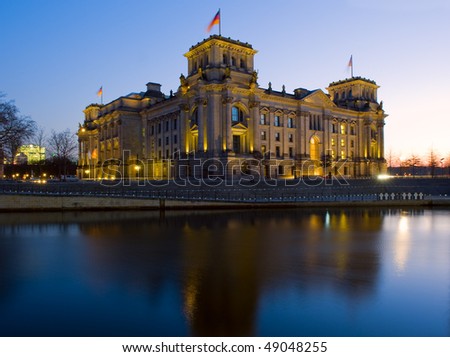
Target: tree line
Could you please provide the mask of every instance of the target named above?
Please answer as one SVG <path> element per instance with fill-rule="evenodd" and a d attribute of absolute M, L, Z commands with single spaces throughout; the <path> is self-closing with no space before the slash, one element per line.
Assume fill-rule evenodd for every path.
<path fill-rule="evenodd" d="M 76 135 L 68 129 L 59 132 L 54 130 L 47 134 L 44 128 L 38 126 L 30 117 L 22 115 L 13 100 L 6 100 L 4 94 L 0 93 L 0 165 L 4 163 L 14 163 L 15 156 L 20 153 L 20 148 L 24 145 L 31 144 L 38 147 L 45 147 L 47 152 L 46 158 L 42 157 L 37 164 L 42 165 L 50 164 L 58 167 L 58 176 L 67 175 L 67 171 L 71 164 L 76 161 L 77 151 L 77 142 Z"/>

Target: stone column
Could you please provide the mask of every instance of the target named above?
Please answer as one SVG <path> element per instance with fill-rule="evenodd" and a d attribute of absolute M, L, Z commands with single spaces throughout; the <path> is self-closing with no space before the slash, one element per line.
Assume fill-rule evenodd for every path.
<path fill-rule="evenodd" d="M 260 102 L 256 101 L 254 101 L 250 103 L 251 113 L 251 127 L 249 126 L 250 149 L 251 153 L 252 152 L 256 151 L 260 152 L 261 148 L 260 132 L 259 128 L 260 110 Z M 253 151 L 251 149 L 253 146 Z"/>
<path fill-rule="evenodd" d="M 197 100 L 198 120 L 198 151 L 200 152 L 204 152 L 204 102 L 204 98 L 198 98 Z"/>
<path fill-rule="evenodd" d="M 216 92 L 208 94 L 207 111 L 208 120 L 207 127 L 207 134 L 208 152 L 208 156 L 214 155 L 221 152 L 225 143 L 223 138 L 220 140 L 223 117 L 222 112 L 222 106 L 220 102 L 221 98 L 221 94 Z M 222 136 L 224 135 L 222 132 Z"/>
<path fill-rule="evenodd" d="M 232 104 L 233 98 L 231 97 L 226 97 L 225 99 L 224 97 L 225 109 L 225 113 L 226 119 L 225 121 L 226 125 L 226 151 L 232 151 L 233 147 L 232 134 Z"/>
<path fill-rule="evenodd" d="M 282 142 L 281 148 L 282 150 L 281 154 L 283 158 L 287 158 L 289 159 L 288 155 L 289 151 L 288 144 L 289 146 L 288 133 L 288 115 L 289 111 L 284 109 L 281 121 L 282 134 L 281 138 Z"/>
<path fill-rule="evenodd" d="M 384 120 L 380 120 L 377 124 L 378 138 L 377 137 L 378 147 L 378 157 L 379 159 L 383 159 L 384 157 L 384 124 L 385 126 Z"/>
<path fill-rule="evenodd" d="M 189 152 L 189 146 L 187 140 L 188 129 L 189 130 L 190 130 L 189 125 L 188 115 L 189 109 L 188 105 L 184 104 L 179 105 L 180 110 L 179 114 L 180 112 L 179 118 L 180 116 L 179 131 L 178 129 L 179 135 L 179 141 L 180 155 L 183 156 Z M 156 134 L 156 129 L 155 132 Z"/>

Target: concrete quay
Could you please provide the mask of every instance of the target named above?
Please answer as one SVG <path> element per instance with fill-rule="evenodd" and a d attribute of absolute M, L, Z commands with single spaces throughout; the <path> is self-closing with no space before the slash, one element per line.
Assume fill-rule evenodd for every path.
<path fill-rule="evenodd" d="M 281 181 L 261 183 L 247 187 L 239 184 L 227 185 L 210 185 L 204 182 L 199 185 L 182 186 L 175 182 L 169 182 L 164 185 L 156 186 L 161 183 L 143 184 L 135 181 L 127 185 L 112 185 L 112 183 L 87 182 L 50 184 L 44 185 L 8 183 L 0 183 L 0 212 L 27 211 L 104 210 L 180 210 L 255 208 L 319 207 L 348 207 L 375 206 L 379 207 L 406 206 L 422 206 L 439 207 L 450 206 L 450 179 L 393 179 L 380 181 L 371 179 L 359 180 L 345 182 L 334 181 L 318 184 L 314 181 L 293 182 Z"/>

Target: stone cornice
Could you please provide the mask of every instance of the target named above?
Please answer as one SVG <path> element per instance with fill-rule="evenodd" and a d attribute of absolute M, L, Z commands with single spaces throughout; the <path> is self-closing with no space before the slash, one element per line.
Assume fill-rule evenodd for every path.
<path fill-rule="evenodd" d="M 190 48 L 188 52 L 183 55 L 186 57 L 191 58 L 210 49 L 213 45 L 224 49 L 231 50 L 247 55 L 253 55 L 257 53 L 257 51 L 253 49 L 251 45 L 247 43 L 245 43 L 220 36 L 216 35 L 211 35 L 208 39 L 204 39 L 203 41 L 198 43 Z"/>

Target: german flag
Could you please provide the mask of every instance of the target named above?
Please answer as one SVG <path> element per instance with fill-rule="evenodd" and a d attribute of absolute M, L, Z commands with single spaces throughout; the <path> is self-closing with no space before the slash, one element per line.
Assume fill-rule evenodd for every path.
<path fill-rule="evenodd" d="M 216 14 L 211 22 L 207 28 L 207 32 L 210 32 L 213 26 L 219 24 L 220 24 L 220 8 L 219 10 Z"/>

